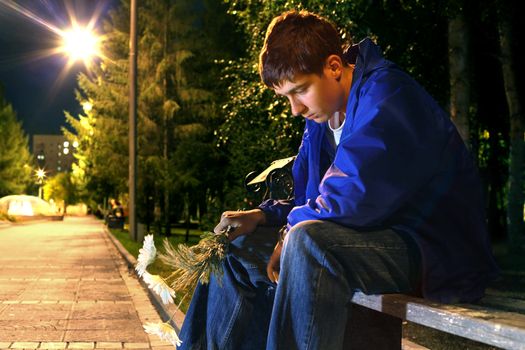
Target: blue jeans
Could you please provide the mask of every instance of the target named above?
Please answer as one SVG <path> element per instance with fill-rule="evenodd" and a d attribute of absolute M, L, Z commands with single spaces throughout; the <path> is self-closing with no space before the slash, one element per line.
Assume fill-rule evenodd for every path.
<path fill-rule="evenodd" d="M 183 345 L 178 349 L 233 349 L 237 350 L 276 349 L 342 349 L 345 331 L 348 320 L 348 306 L 353 293 L 359 290 L 367 294 L 382 293 L 409 293 L 417 290 L 420 278 L 420 254 L 416 243 L 408 235 L 388 230 L 360 232 L 326 221 L 306 221 L 295 226 L 286 237 L 281 257 L 281 270 L 278 284 L 271 283 L 266 275 L 266 265 L 277 240 L 277 228 L 261 227 L 250 235 L 240 237 L 231 243 L 230 252 L 224 262 L 224 275 L 220 281 L 214 275 L 208 285 L 199 285 L 195 291 L 180 334 Z"/>

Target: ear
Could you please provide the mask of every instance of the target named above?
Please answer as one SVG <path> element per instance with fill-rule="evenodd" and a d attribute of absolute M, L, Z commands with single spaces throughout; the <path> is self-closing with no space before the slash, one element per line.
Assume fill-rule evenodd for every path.
<path fill-rule="evenodd" d="M 325 66 L 326 72 L 326 74 L 330 77 L 335 79 L 338 81 L 340 80 L 343 72 L 343 63 L 341 59 L 338 55 L 330 55 L 326 60 Z"/>

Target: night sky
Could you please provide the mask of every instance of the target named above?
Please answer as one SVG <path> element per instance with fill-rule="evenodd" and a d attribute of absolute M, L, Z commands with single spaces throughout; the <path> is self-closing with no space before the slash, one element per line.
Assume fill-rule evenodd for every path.
<path fill-rule="evenodd" d="M 98 17 L 96 28 L 100 28 L 111 6 L 116 6 L 117 0 L 0 0 L 0 81 L 7 101 L 12 104 L 27 134 L 60 134 L 60 127 L 65 125 L 64 109 L 75 115 L 82 110 L 75 99 L 76 77 L 84 68 L 83 63 L 78 62 L 59 80 L 61 73 L 67 62 L 67 58 L 61 55 L 45 56 L 46 51 L 58 45 L 59 37 L 43 25 L 21 14 L 7 5 L 11 4 L 29 11 L 47 23 L 61 29 L 70 27 L 70 21 L 67 9 L 74 14 L 79 23 L 87 23 L 92 16 Z"/>

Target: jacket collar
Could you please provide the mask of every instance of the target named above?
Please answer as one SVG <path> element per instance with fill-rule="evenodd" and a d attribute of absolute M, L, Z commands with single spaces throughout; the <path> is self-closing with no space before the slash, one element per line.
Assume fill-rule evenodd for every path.
<path fill-rule="evenodd" d="M 349 47 L 343 54 L 349 64 L 355 64 L 354 73 L 348 101 L 348 106 L 359 88 L 363 79 L 367 77 L 375 70 L 393 65 L 393 63 L 383 58 L 380 47 L 373 42 L 370 38 L 365 38 L 358 43 Z M 326 127 L 326 123 L 319 124 L 310 120 L 306 120 L 307 127 L 312 137 L 319 135 L 316 133 L 324 134 Z"/>
<path fill-rule="evenodd" d="M 343 54 L 344 56 L 350 64 L 355 64 L 352 86 L 359 86 L 362 79 L 374 71 L 378 69 L 392 65 L 393 63 L 383 58 L 380 47 L 373 42 L 370 38 L 365 38 L 357 44 L 350 46 Z"/>

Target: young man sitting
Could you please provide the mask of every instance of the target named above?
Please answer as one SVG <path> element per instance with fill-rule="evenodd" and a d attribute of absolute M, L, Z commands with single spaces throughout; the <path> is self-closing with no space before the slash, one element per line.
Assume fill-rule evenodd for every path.
<path fill-rule="evenodd" d="M 497 275 L 486 227 L 480 182 L 475 165 L 456 129 L 447 115 L 420 85 L 393 63 L 383 58 L 378 47 L 368 38 L 344 51 L 337 30 L 325 19 L 312 13 L 291 11 L 276 17 L 269 26 L 260 57 L 260 74 L 265 85 L 289 100 L 293 114 L 307 119 L 304 134 L 293 168 L 295 196 L 293 201 L 267 200 L 258 209 L 241 212 L 225 212 L 216 228 L 217 232 L 233 226 L 231 250 L 224 264 L 224 275 L 220 283 L 213 277 L 208 285 L 198 285 L 181 331 L 182 349 L 341 349 L 348 316 L 347 307 L 354 292 L 375 293 L 410 293 L 441 302 L 470 302 L 482 298 L 486 284 Z M 282 237 L 278 237 L 276 228 L 286 224 Z"/>

